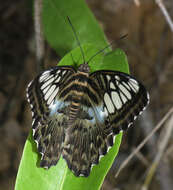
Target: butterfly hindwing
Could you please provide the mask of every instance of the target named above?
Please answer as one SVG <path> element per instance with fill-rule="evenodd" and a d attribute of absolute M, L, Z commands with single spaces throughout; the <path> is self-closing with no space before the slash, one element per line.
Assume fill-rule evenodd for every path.
<path fill-rule="evenodd" d="M 111 133 L 111 129 L 105 126 L 104 123 L 97 120 L 97 116 L 94 109 L 89 108 L 88 110 L 84 109 L 82 105 L 79 115 L 78 116 L 78 117 L 72 125 L 66 130 L 66 134 L 64 142 L 64 146 L 62 154 L 64 159 L 66 160 L 69 168 L 74 172 L 76 176 L 86 176 L 84 177 L 89 176 L 92 165 L 98 164 L 101 157 L 101 155 L 105 155 L 107 152 L 109 147 L 113 145 L 113 137 Z M 83 117 L 84 113 L 87 115 L 84 119 Z M 91 109 L 92 109 L 93 112 L 91 114 Z M 88 111 L 90 109 L 89 113 Z"/>
<path fill-rule="evenodd" d="M 61 67 L 55 67 L 49 70 L 43 72 L 34 79 L 28 86 L 27 90 L 27 94 L 28 100 L 30 104 L 32 112 L 32 116 L 33 122 L 32 121 L 33 135 L 34 139 L 37 144 L 38 151 L 42 154 L 41 163 L 39 164 L 43 167 L 48 168 L 52 165 L 56 164 L 62 151 L 62 146 L 64 139 L 64 133 L 65 125 L 64 120 L 66 120 L 65 115 L 61 114 L 63 113 L 56 114 L 57 110 L 55 112 L 56 105 L 58 101 L 58 108 L 65 109 L 66 105 L 63 101 L 58 99 L 58 94 L 62 87 L 63 88 L 64 81 L 71 75 L 75 72 L 73 68 L 66 66 Z"/>
<path fill-rule="evenodd" d="M 38 151 L 42 154 L 40 165 L 40 166 L 45 168 L 49 168 L 57 163 L 61 154 L 63 146 L 62 145 L 64 141 L 65 133 L 65 129 L 64 120 L 65 120 L 63 115 L 53 115 L 52 117 L 48 117 L 47 120 L 40 123 L 39 123 L 37 128 L 35 129 L 33 129 L 33 137 L 37 144 Z"/>

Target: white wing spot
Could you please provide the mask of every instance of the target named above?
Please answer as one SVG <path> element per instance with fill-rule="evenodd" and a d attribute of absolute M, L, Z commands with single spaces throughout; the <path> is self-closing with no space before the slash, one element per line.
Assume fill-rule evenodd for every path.
<path fill-rule="evenodd" d="M 46 71 L 41 74 L 43 75 L 47 75 L 51 72 L 50 71 Z"/>
<path fill-rule="evenodd" d="M 124 86 L 120 84 L 119 86 L 120 90 L 124 93 L 129 100 L 132 98 L 130 93 Z"/>
<path fill-rule="evenodd" d="M 62 73 L 63 76 L 67 71 L 65 69 Z"/>
<path fill-rule="evenodd" d="M 49 100 L 48 99 L 52 94 L 54 91 L 56 87 L 56 85 L 52 85 L 48 92 L 46 93 L 44 97 L 45 97 L 45 100 Z"/>
<path fill-rule="evenodd" d="M 53 79 L 55 78 L 52 78 L 50 79 L 44 83 L 41 87 L 42 90 L 46 87 L 55 80 Z"/>
<path fill-rule="evenodd" d="M 44 94 L 46 94 L 46 93 L 50 87 L 51 86 L 47 86 L 43 91 Z"/>
<path fill-rule="evenodd" d="M 44 153 L 40 152 L 41 154 L 41 161 L 43 159 L 44 155 Z"/>
<path fill-rule="evenodd" d="M 34 117 L 34 112 L 31 112 L 32 117 Z"/>
<path fill-rule="evenodd" d="M 58 83 L 59 82 L 61 77 L 59 76 L 56 80 L 55 82 Z"/>
<path fill-rule="evenodd" d="M 116 84 L 118 87 L 120 83 L 120 77 L 119 76 L 115 76 Z"/>
<path fill-rule="evenodd" d="M 136 91 L 139 91 L 139 87 L 138 83 L 133 83 L 134 88 L 135 86 Z"/>
<path fill-rule="evenodd" d="M 143 111 L 141 111 L 140 110 L 139 115 L 141 115 Z"/>
<path fill-rule="evenodd" d="M 55 105 L 54 102 L 53 100 L 49 106 L 49 107 L 51 110 L 54 105 Z"/>
<path fill-rule="evenodd" d="M 120 95 L 124 104 L 128 101 L 128 100 L 124 94 L 120 92 Z"/>
<path fill-rule="evenodd" d="M 137 83 L 138 82 L 132 79 L 130 79 L 128 83 L 132 88 L 134 91 L 134 92 L 138 92 L 139 88 L 139 84 Z M 135 82 L 134 83 L 134 81 L 135 81 Z"/>
<path fill-rule="evenodd" d="M 47 77 L 45 81 L 46 81 L 46 82 L 54 76 L 50 75 L 48 76 Z"/>
<path fill-rule="evenodd" d="M 33 79 L 28 85 L 29 86 L 27 87 L 28 89 L 31 85 L 33 81 Z"/>
<path fill-rule="evenodd" d="M 104 113 L 107 118 L 108 115 L 108 111 L 106 107 L 104 109 Z"/>
<path fill-rule="evenodd" d="M 116 80 L 120 80 L 119 76 L 116 75 L 115 78 Z"/>
<path fill-rule="evenodd" d="M 106 75 L 107 80 L 110 81 L 111 77 L 108 75 Z"/>
<path fill-rule="evenodd" d="M 114 106 L 110 97 L 108 94 L 109 93 L 105 93 L 104 97 L 104 101 L 109 112 L 110 113 L 114 113 Z"/>
<path fill-rule="evenodd" d="M 135 83 L 137 86 L 138 84 L 139 83 L 135 80 L 131 78 L 130 79 L 129 78 L 130 82 Z"/>
<path fill-rule="evenodd" d="M 33 135 L 34 137 L 36 130 L 35 129 L 32 129 Z"/>
<path fill-rule="evenodd" d="M 57 94 L 59 90 L 59 86 L 57 89 L 55 89 L 49 98 L 47 103 L 50 104 Z M 54 84 L 54 86 L 55 86 L 55 85 Z"/>
<path fill-rule="evenodd" d="M 35 119 L 33 119 L 32 123 L 32 127 L 34 125 L 35 121 Z"/>
<path fill-rule="evenodd" d="M 110 87 L 115 90 L 116 90 L 116 88 L 114 84 L 112 83 L 114 82 L 110 82 Z"/>
<path fill-rule="evenodd" d="M 122 107 L 122 103 L 120 98 L 117 92 L 112 92 L 111 94 L 113 102 L 117 109 L 120 109 Z"/>
<path fill-rule="evenodd" d="M 30 102 L 29 97 L 29 95 L 27 92 L 26 96 L 29 102 Z M 28 88 L 27 91 L 28 92 Z"/>
<path fill-rule="evenodd" d="M 58 74 L 62 71 L 60 70 L 58 70 L 57 73 Z"/>
<path fill-rule="evenodd" d="M 38 149 L 39 144 L 37 140 L 35 140 L 37 147 Z"/>
<path fill-rule="evenodd" d="M 130 86 L 126 83 L 123 81 L 122 84 L 129 90 L 131 90 Z"/>
<path fill-rule="evenodd" d="M 134 123 L 130 122 L 128 125 L 128 128 Z"/>
<path fill-rule="evenodd" d="M 48 76 L 48 74 L 44 74 L 44 73 L 40 76 L 39 80 L 40 82 L 44 81 L 44 78 L 45 80 Z"/>

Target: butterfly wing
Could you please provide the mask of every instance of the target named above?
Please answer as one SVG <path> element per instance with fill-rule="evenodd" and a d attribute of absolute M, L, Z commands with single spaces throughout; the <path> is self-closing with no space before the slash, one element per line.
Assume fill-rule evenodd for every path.
<path fill-rule="evenodd" d="M 64 147 L 62 153 L 63 157 L 66 161 L 68 165 L 69 169 L 73 171 L 76 176 L 85 176 L 85 177 L 89 176 L 92 166 L 99 163 L 101 156 L 106 154 L 108 150 L 108 146 L 109 147 L 113 145 L 113 135 L 111 134 L 111 130 L 110 128 L 105 126 L 104 123 L 97 121 L 95 110 L 91 108 L 88 109 L 90 109 L 89 113 L 87 109 L 81 109 L 77 119 L 73 124 L 73 125 L 66 130 L 66 134 L 64 142 Z M 82 118 L 84 114 L 85 116 L 86 114 L 87 118 L 86 120 L 86 118 Z"/>
<path fill-rule="evenodd" d="M 63 85 L 68 77 L 72 75 L 76 71 L 72 67 L 68 66 L 58 67 L 58 66 L 43 72 L 39 75 L 28 85 L 27 92 L 27 97 L 31 107 L 32 112 L 32 116 L 33 122 L 32 121 L 33 136 L 35 141 L 37 145 L 38 150 L 42 155 L 40 166 L 48 168 L 52 165 L 55 165 L 59 159 L 60 155 L 62 151 L 62 146 L 64 139 L 65 133 L 64 133 L 66 117 L 68 117 L 63 113 L 68 108 L 68 103 L 63 101 L 63 98 L 60 99 L 58 95 L 63 87 Z"/>
<path fill-rule="evenodd" d="M 48 168 L 52 165 L 56 164 L 61 154 L 67 162 L 69 168 L 73 171 L 76 176 L 89 176 L 92 165 L 97 164 L 101 156 L 106 154 L 109 147 L 113 146 L 115 137 L 121 130 L 127 129 L 130 125 L 146 106 L 149 100 L 148 94 L 143 85 L 134 78 L 124 73 L 111 71 L 98 71 L 91 74 L 89 78 L 87 87 L 83 88 L 83 95 L 80 101 L 80 109 L 78 113 L 78 116 L 70 126 L 66 125 L 69 118 L 68 115 L 71 102 L 66 102 L 62 95 L 61 89 L 67 88 L 68 84 L 67 82 L 71 75 L 76 72 L 70 67 L 57 67 L 51 70 L 41 73 L 28 87 L 27 94 L 32 109 L 33 121 L 32 125 L 34 138 L 37 143 L 38 150 L 42 155 L 41 166 Z M 67 94 L 68 90 L 65 91 Z"/>
<path fill-rule="evenodd" d="M 143 111 L 146 106 L 148 102 L 149 98 L 148 94 L 143 85 L 134 78 L 129 75 L 120 72 L 106 71 L 98 71 L 91 74 L 88 82 L 88 86 L 86 90 L 85 88 L 85 93 L 81 100 L 81 106 L 78 118 L 73 124 L 73 125 L 66 130 L 66 136 L 64 142 L 64 146 L 62 154 L 64 159 L 66 160 L 69 168 L 74 172 L 76 176 L 88 176 L 93 165 L 98 164 L 101 156 L 106 154 L 111 146 L 113 146 L 116 134 L 123 130 L 127 129 L 139 114 Z"/>
<path fill-rule="evenodd" d="M 137 117 L 146 107 L 149 102 L 149 95 L 144 86 L 138 81 L 133 77 L 127 74 L 121 72 L 115 71 L 97 71 L 93 73 L 90 76 L 96 83 L 100 88 L 102 92 L 102 98 L 104 107 L 104 111 L 106 112 L 108 116 L 106 119 L 106 123 L 108 123 L 112 128 L 114 134 L 118 134 L 121 130 L 126 130 L 133 122 Z"/>

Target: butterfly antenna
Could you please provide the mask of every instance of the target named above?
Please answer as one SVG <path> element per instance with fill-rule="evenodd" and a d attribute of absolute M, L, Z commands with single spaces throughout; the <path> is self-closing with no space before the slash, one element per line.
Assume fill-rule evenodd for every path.
<path fill-rule="evenodd" d="M 122 38 L 126 38 L 128 34 L 126 34 L 122 36 L 117 40 L 112 41 L 111 43 L 102 49 L 100 50 L 95 54 L 91 57 L 90 58 L 87 62 L 88 63 L 97 55 L 103 52 L 103 51 L 111 46 L 118 41 L 124 39 Z"/>
<path fill-rule="evenodd" d="M 82 48 L 79 40 L 76 32 L 74 27 L 73 26 L 69 17 L 67 16 L 68 21 L 71 27 L 77 41 L 77 43 L 80 48 L 83 59 L 83 62 L 86 63 L 85 60 L 84 52 Z"/>

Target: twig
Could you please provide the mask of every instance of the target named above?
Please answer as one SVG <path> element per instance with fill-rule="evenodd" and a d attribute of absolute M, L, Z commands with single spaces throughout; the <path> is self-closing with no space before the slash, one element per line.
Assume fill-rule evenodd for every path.
<path fill-rule="evenodd" d="M 163 3 L 162 0 L 155 0 L 156 3 L 160 8 L 166 20 L 170 27 L 170 28 L 172 31 L 173 33 L 173 21 L 172 21 L 170 16 Z"/>
<path fill-rule="evenodd" d="M 34 3 L 34 23 L 35 31 L 36 47 L 36 51 L 37 67 L 37 71 L 39 72 L 44 69 L 44 41 L 42 29 L 42 18 L 41 20 L 42 16 L 41 17 L 42 13 L 42 4 L 43 6 L 42 0 L 35 0 Z"/>
<path fill-rule="evenodd" d="M 8 119 L 9 113 L 11 110 L 12 104 L 16 95 L 16 93 L 19 87 L 19 83 L 21 78 L 21 75 L 18 75 L 16 79 L 15 83 L 9 95 L 8 97 L 7 95 L 7 100 L 0 115 L 0 126 L 3 126 L 4 124 Z M 21 67 L 21 70 L 23 70 L 23 67 Z"/>
<path fill-rule="evenodd" d="M 169 163 L 164 161 L 164 160 L 165 159 L 161 159 L 155 175 L 156 175 L 157 181 L 159 181 L 160 185 L 160 190 L 172 190 L 173 185 L 172 176 L 172 171 Z M 164 154 L 164 158 L 165 158 L 165 152 Z"/>
<path fill-rule="evenodd" d="M 139 119 L 139 124 L 143 134 L 144 134 L 144 138 L 145 137 L 151 132 L 154 127 L 153 119 L 153 115 L 149 107 L 147 110 L 143 112 L 143 113 Z M 153 135 L 148 141 L 146 145 L 150 156 L 150 158 L 153 158 L 154 159 L 156 152 L 155 146 L 157 139 L 157 134 L 153 134 Z"/>
<path fill-rule="evenodd" d="M 163 131 L 167 131 L 164 134 L 164 138 L 159 142 L 161 142 L 158 148 L 158 151 L 156 156 L 149 170 L 145 181 L 143 187 L 142 185 L 142 190 L 144 190 L 148 189 L 149 186 L 153 177 L 158 166 L 162 157 L 169 140 L 172 134 L 173 126 L 173 114 L 167 123 L 166 126 L 166 130 Z"/>
<path fill-rule="evenodd" d="M 141 152 L 137 152 L 136 155 L 136 156 L 147 168 L 149 165 L 149 161 L 143 156 Z M 134 151 L 136 148 L 133 148 Z"/>
<path fill-rule="evenodd" d="M 128 163 L 133 157 L 138 151 L 139 153 L 139 151 L 146 143 L 153 135 L 156 131 L 158 131 L 163 124 L 173 112 L 173 106 L 163 118 L 156 126 L 151 132 L 138 146 L 127 158 L 122 164 L 116 174 L 115 177 L 119 177 L 118 176 L 121 171 Z"/>
<path fill-rule="evenodd" d="M 139 7 L 140 5 L 140 1 L 138 0 L 134 0 L 135 5 Z"/>
<path fill-rule="evenodd" d="M 159 181 L 160 189 L 161 190 L 172 190 L 173 185 L 171 175 L 171 169 L 169 166 L 169 164 L 162 159 L 160 164 L 156 171 L 155 175 L 158 181 Z M 152 116 L 153 115 L 149 108 L 141 115 L 140 120 L 139 119 L 141 129 L 143 130 L 144 136 L 147 136 L 154 127 Z M 158 139 L 158 135 L 159 134 L 155 133 L 146 144 L 146 147 L 148 151 L 148 155 L 150 156 L 150 160 L 154 160 L 155 156 L 156 157 L 158 150 L 156 146 L 158 143 L 156 142 L 160 142 Z M 165 133 L 166 127 L 163 127 L 162 130 L 161 135 L 163 132 L 165 136 Z M 148 165 L 147 170 L 147 172 L 150 167 L 151 163 L 151 161 Z M 157 92 L 156 87 L 153 87 L 155 90 Z M 166 157 L 166 152 L 164 154 L 165 156 L 163 157 Z"/>

